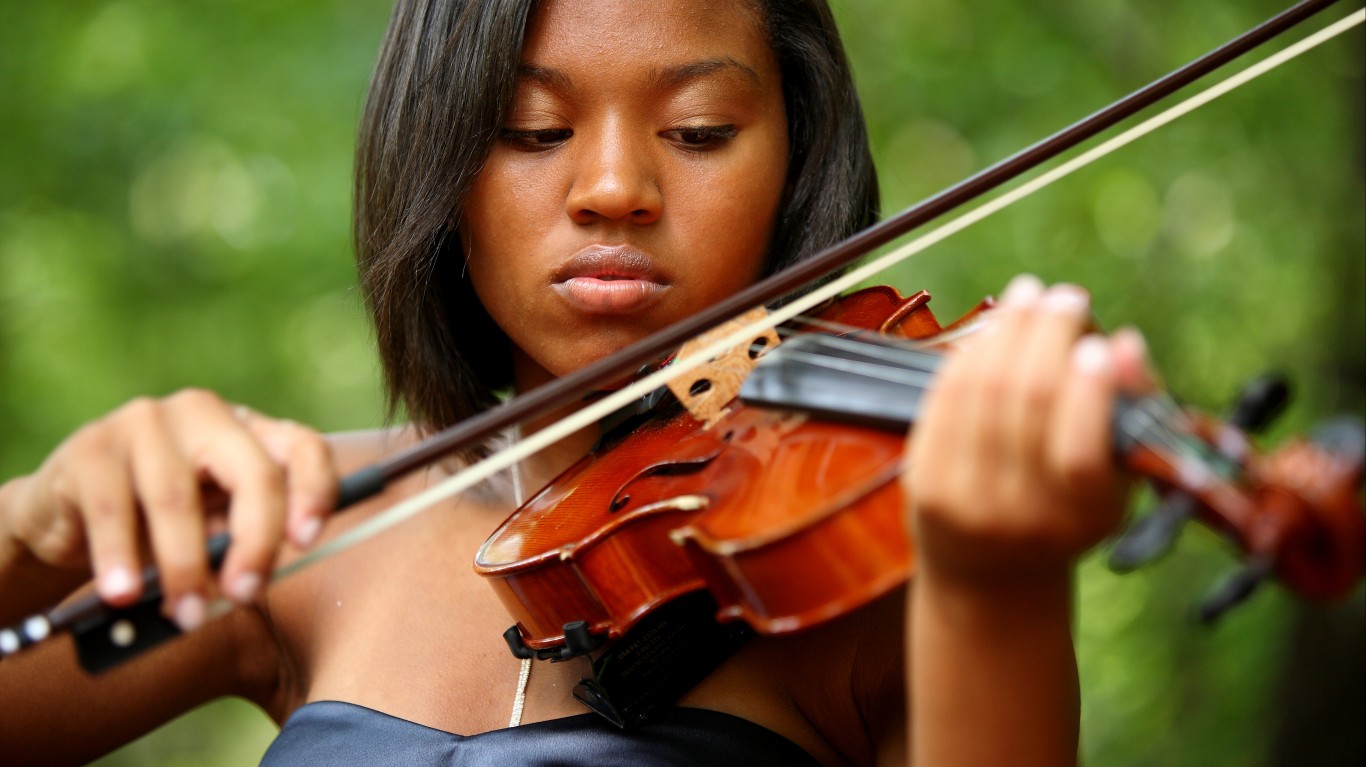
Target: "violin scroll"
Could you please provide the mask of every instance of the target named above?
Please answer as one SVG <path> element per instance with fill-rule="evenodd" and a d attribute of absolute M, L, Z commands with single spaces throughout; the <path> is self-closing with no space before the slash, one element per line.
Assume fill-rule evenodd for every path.
<path fill-rule="evenodd" d="M 1197 615 L 1207 624 L 1244 600 L 1273 572 L 1289 587 L 1309 599 L 1328 600 L 1346 596 L 1361 579 L 1366 551 L 1366 527 L 1358 500 L 1366 448 L 1366 432 L 1360 423 L 1343 417 L 1326 423 L 1308 440 L 1297 441 L 1255 462 L 1250 473 L 1263 501 L 1263 516 L 1257 520 L 1256 539 L 1266 550 L 1252 552 L 1246 565 L 1219 584 L 1203 601 Z"/>
<path fill-rule="evenodd" d="M 1210 622 L 1244 600 L 1273 573 L 1288 587 L 1308 599 L 1327 600 L 1345 596 L 1360 582 L 1366 561 L 1366 524 L 1360 497 L 1366 454 L 1366 431 L 1355 419 L 1335 419 L 1316 429 L 1311 438 L 1295 440 L 1270 453 L 1258 454 L 1247 434 L 1263 427 L 1285 402 L 1285 385 L 1263 378 L 1250 385 L 1227 423 L 1189 412 L 1178 413 L 1163 397 L 1122 407 L 1116 425 L 1129 435 L 1121 440 L 1121 452 L 1129 466 L 1154 481 L 1165 500 L 1154 514 L 1139 520 L 1118 543 L 1111 557 L 1112 568 L 1128 570 L 1163 553 L 1187 517 L 1198 518 L 1246 552 L 1246 563 L 1217 586 L 1205 599 L 1198 612 L 1202 621 Z"/>

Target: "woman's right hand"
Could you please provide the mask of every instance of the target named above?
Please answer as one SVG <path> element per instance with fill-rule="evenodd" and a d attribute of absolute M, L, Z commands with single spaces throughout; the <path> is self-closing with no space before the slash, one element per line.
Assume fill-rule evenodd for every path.
<path fill-rule="evenodd" d="M 285 538 L 302 549 L 317 539 L 324 517 L 335 507 L 338 481 L 327 442 L 317 432 L 289 421 L 268 418 L 202 390 L 185 390 L 162 399 L 137 399 L 72 434 L 32 475 L 16 478 L 0 488 L 0 541 L 12 556 L 27 556 L 48 569 L 93 575 L 100 597 L 113 606 L 131 605 L 142 594 L 141 569 L 149 563 L 159 567 L 165 613 L 188 631 L 204 621 L 208 600 L 219 593 L 242 605 L 257 598 Z M 216 579 L 210 571 L 205 544 L 208 536 L 226 529 L 232 542 Z"/>

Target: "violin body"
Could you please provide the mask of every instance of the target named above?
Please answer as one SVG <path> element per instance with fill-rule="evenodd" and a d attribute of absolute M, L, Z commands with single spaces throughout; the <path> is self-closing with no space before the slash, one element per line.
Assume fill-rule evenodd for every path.
<path fill-rule="evenodd" d="M 645 424 L 624 439 L 581 459 L 505 521 L 477 553 L 475 570 L 488 579 L 515 620 L 526 646 L 541 650 L 563 644 L 565 623 L 585 621 L 592 636 L 618 638 L 660 605 L 688 593 L 709 589 L 724 620 L 742 619 L 763 634 L 795 631 L 854 610 L 907 580 L 914 557 L 904 526 L 904 505 L 897 481 L 905 444 L 904 433 L 818 420 L 793 412 L 746 407 L 733 399 L 721 419 L 707 426 L 686 410 Z M 929 310 L 927 292 L 904 297 L 888 286 L 864 289 L 825 307 L 816 320 L 902 338 L 927 339 L 944 330 Z"/>

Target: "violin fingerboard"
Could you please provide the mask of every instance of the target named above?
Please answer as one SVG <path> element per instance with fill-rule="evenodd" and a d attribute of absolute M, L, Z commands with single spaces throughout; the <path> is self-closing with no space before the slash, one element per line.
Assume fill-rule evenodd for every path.
<path fill-rule="evenodd" d="M 790 339 L 764 356 L 742 386 L 739 397 L 748 406 L 796 410 L 814 417 L 904 432 L 916 420 L 937 356 L 888 344 L 809 334 Z"/>

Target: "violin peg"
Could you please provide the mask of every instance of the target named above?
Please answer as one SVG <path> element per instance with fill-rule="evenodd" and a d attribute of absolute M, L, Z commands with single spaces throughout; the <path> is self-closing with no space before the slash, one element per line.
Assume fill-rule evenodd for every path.
<path fill-rule="evenodd" d="M 1201 623 L 1207 625 L 1211 624 L 1229 610 L 1245 601 L 1260 584 L 1270 575 L 1272 568 L 1271 560 L 1266 557 L 1255 557 L 1244 566 L 1227 577 L 1214 587 L 1198 608 L 1198 618 Z"/>
<path fill-rule="evenodd" d="M 1171 549 L 1185 522 L 1194 514 L 1196 502 L 1192 496 L 1184 493 L 1174 493 L 1148 514 L 1132 522 L 1116 543 L 1110 554 L 1108 565 L 1113 572 L 1127 573 L 1163 556 Z"/>
<path fill-rule="evenodd" d="M 1233 409 L 1228 419 L 1231 424 L 1247 432 L 1258 432 L 1264 429 L 1283 412 L 1290 400 L 1291 390 L 1288 379 L 1283 375 L 1276 373 L 1265 373 L 1251 379 L 1243 385 Z"/>

